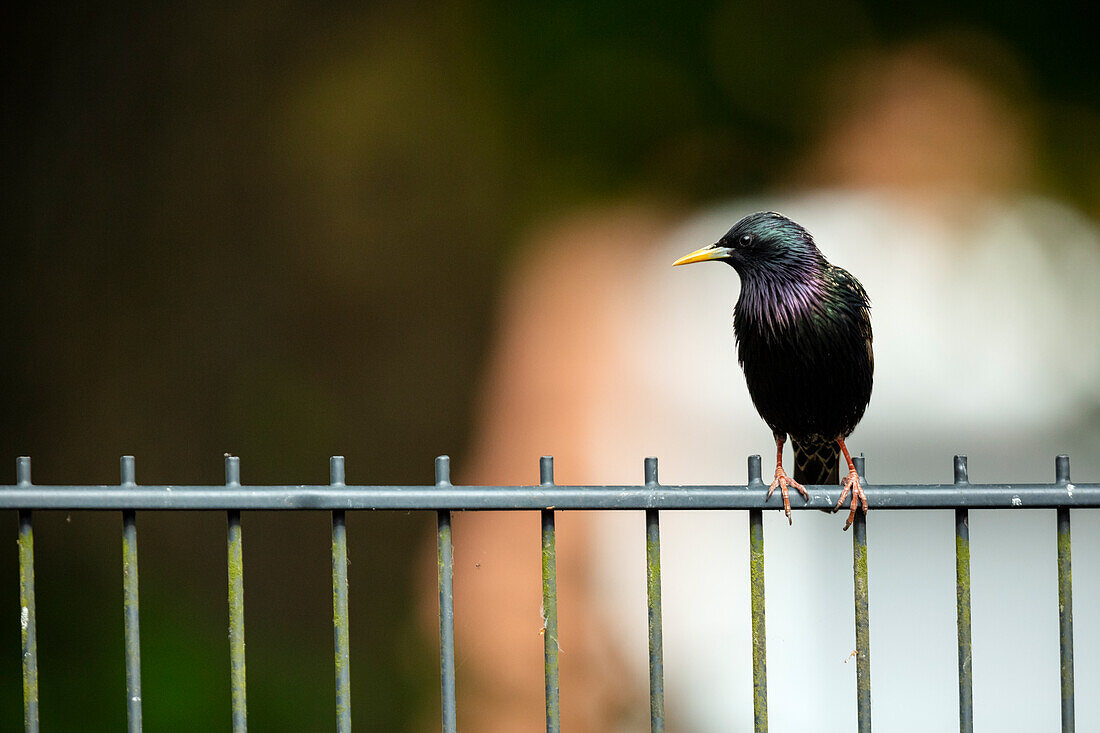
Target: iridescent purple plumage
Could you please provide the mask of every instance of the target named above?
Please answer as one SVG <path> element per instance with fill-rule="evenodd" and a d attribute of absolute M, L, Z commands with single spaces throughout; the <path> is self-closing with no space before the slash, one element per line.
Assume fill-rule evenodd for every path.
<path fill-rule="evenodd" d="M 734 323 L 739 359 L 754 406 L 774 433 L 779 455 L 775 485 L 781 485 L 786 508 L 788 483 L 802 491 L 799 481 L 813 484 L 838 483 L 840 451 L 846 451 L 842 442 L 859 422 L 870 399 L 873 374 L 872 336 L 867 295 L 860 284 L 848 271 L 830 264 L 818 249 L 811 235 L 794 221 L 774 212 L 760 212 L 741 219 L 714 245 L 683 257 L 677 264 L 715 259 L 725 261 L 736 269 L 741 279 L 741 292 L 735 308 Z M 795 449 L 795 480 L 788 479 L 781 465 L 782 444 L 789 434 Z M 849 474 L 844 483 L 866 504 L 849 459 Z"/>

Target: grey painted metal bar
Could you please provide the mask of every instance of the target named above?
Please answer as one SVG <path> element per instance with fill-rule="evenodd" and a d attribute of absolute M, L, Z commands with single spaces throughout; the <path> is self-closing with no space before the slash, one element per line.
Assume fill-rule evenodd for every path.
<path fill-rule="evenodd" d="M 439 594 L 442 729 L 444 733 L 455 733 L 457 726 L 455 664 L 453 570 L 453 554 L 451 512 L 445 508 L 437 512 L 437 562 Z M 448 456 L 438 456 L 435 463 L 436 487 L 441 492 L 452 488 L 450 481 L 450 465 Z"/>
<path fill-rule="evenodd" d="M 1072 600 L 1071 545 L 1070 511 L 1068 507 L 1059 507 L 1057 511 L 1057 552 L 1060 640 L 1061 716 L 1061 733 L 1073 733 L 1075 725 Z M 1056 459 L 1056 481 L 1068 489 L 1074 487 L 1071 482 L 1069 456 L 1060 454 Z"/>
<path fill-rule="evenodd" d="M 545 714 L 547 733 L 557 733 L 560 729 L 559 643 L 558 630 L 556 558 L 556 534 L 554 510 L 550 508 L 541 511 L 542 582 L 543 598 L 542 606 L 544 649 Z M 542 487 L 553 486 L 553 456 L 543 456 L 540 460 L 540 482 Z"/>
<path fill-rule="evenodd" d="M 968 509 L 955 509 L 956 560 L 956 582 L 959 703 L 960 733 L 973 733 L 973 695 L 971 613 L 970 554 Z M 954 478 L 956 486 L 963 490 L 969 483 L 966 456 L 956 455 L 954 459 Z"/>
<path fill-rule="evenodd" d="M 351 733 L 350 643 L 350 628 L 348 601 L 348 557 L 345 510 L 332 510 L 332 564 L 335 688 L 336 721 L 338 733 Z M 331 456 L 330 461 L 330 485 L 339 488 L 345 484 L 345 465 L 343 456 Z"/>
<path fill-rule="evenodd" d="M 0 486 L 0 509 L 135 510 L 335 510 L 540 510 L 552 506 L 558 510 L 721 509 L 781 509 L 779 494 L 765 502 L 766 486 L 713 485 L 691 486 L 448 486 L 417 486 L 139 486 L 127 489 L 116 486 Z M 869 507 L 876 510 L 911 509 L 1027 509 L 1067 507 L 1100 508 L 1100 483 L 1077 483 L 1072 490 L 1060 484 L 971 484 L 964 490 L 953 484 L 904 485 L 873 485 L 868 494 Z M 793 504 L 791 510 L 833 510 L 840 496 L 839 486 L 806 486 L 811 499 Z"/>
<path fill-rule="evenodd" d="M 866 523 L 866 515 L 861 511 L 857 511 L 853 525 L 853 560 L 856 648 L 857 694 L 857 716 L 859 733 L 871 733 L 871 678 L 869 632 L 869 598 Z M 864 475 L 864 457 L 860 456 L 853 459 L 862 484 Z"/>
<path fill-rule="evenodd" d="M 227 512 L 227 559 L 230 659 L 232 711 L 232 728 L 235 733 L 244 733 L 247 728 L 246 678 L 243 565 L 243 544 L 240 509 L 232 509 Z M 239 457 L 226 456 L 225 470 L 227 492 L 239 487 Z"/>
<path fill-rule="evenodd" d="M 39 702 L 38 689 L 34 561 L 33 520 L 31 510 L 20 510 L 18 514 L 18 543 L 20 590 L 20 619 L 22 650 L 22 674 L 24 709 L 24 725 L 26 733 L 37 733 L 39 726 L 38 706 Z M 31 458 L 23 456 L 16 459 L 17 485 L 25 490 L 31 488 Z"/>
<path fill-rule="evenodd" d="M 659 511 L 655 509 L 646 509 L 646 522 L 647 595 L 648 603 L 649 661 L 651 732 L 656 733 L 664 732 L 663 628 L 662 620 L 660 544 Z M 646 488 L 655 490 L 659 486 L 657 457 L 646 457 L 644 464 Z"/>
<path fill-rule="evenodd" d="M 123 527 L 122 552 L 123 556 L 123 590 L 128 732 L 139 733 L 142 729 L 142 712 L 139 607 L 139 578 L 137 532 L 135 510 L 130 509 L 122 511 Z M 133 488 L 135 484 L 135 465 L 133 456 L 123 456 L 120 460 L 120 484 L 125 488 Z"/>
<path fill-rule="evenodd" d="M 753 655 L 753 687 L 754 731 L 758 733 L 766 733 L 768 725 L 766 660 L 765 586 L 764 581 L 764 541 L 762 521 L 762 509 L 750 509 L 748 513 L 749 525 L 750 581 L 751 615 Z M 748 458 L 748 486 L 762 485 L 761 472 L 761 459 L 758 454 Z"/>

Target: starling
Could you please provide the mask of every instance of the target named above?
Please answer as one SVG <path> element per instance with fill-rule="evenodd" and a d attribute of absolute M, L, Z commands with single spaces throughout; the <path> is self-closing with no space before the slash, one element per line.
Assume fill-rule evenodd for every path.
<path fill-rule="evenodd" d="M 866 513 L 867 500 L 844 440 L 862 418 L 871 395 L 873 374 L 872 334 L 867 293 L 857 279 L 845 270 L 829 263 L 818 249 L 811 234 L 789 218 L 773 212 L 760 212 L 742 218 L 717 242 L 677 259 L 674 266 L 716 259 L 730 264 L 740 276 L 741 289 L 734 313 L 734 327 L 739 360 L 754 407 L 773 432 L 777 453 L 776 471 L 767 498 L 780 486 L 787 519 L 791 520 L 788 485 L 809 499 L 803 484 L 839 484 L 839 456 L 842 451 L 848 468 L 837 510 L 851 493 L 851 510 L 844 528 L 850 527 L 860 502 Z M 789 434 L 793 444 L 795 468 L 793 480 L 782 467 L 783 446 Z"/>

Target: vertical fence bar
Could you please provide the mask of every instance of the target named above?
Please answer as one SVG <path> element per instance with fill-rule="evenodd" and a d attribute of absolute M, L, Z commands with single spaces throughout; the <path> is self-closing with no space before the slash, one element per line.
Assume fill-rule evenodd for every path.
<path fill-rule="evenodd" d="M 136 513 L 132 509 L 122 511 L 123 527 L 122 549 L 123 553 L 123 591 L 124 611 L 128 732 L 140 733 L 142 726 L 142 711 L 139 614 L 139 585 Z M 133 456 L 123 456 L 120 460 L 120 482 L 123 487 L 135 488 L 135 465 Z"/>
<path fill-rule="evenodd" d="M 451 515 L 450 510 L 438 510 L 437 561 L 439 596 L 442 728 L 444 733 L 455 733 L 457 727 L 456 704 L 453 587 L 453 553 Z M 438 456 L 435 463 L 436 485 L 440 487 L 450 486 L 450 465 L 448 456 Z"/>
<path fill-rule="evenodd" d="M 749 514 L 750 588 L 752 633 L 754 732 L 766 733 L 768 726 L 766 660 L 765 588 L 764 583 L 764 541 L 761 509 L 750 509 Z M 761 459 L 758 454 L 748 457 L 748 488 L 759 488 L 763 486 L 761 475 Z"/>
<path fill-rule="evenodd" d="M 660 733 L 664 731 L 663 634 L 662 623 L 660 545 L 659 513 L 657 509 L 646 509 L 647 583 L 649 648 L 650 699 L 651 727 L 652 733 Z M 653 489 L 659 487 L 657 457 L 647 457 L 644 463 L 646 487 Z"/>
<path fill-rule="evenodd" d="M 332 510 L 332 567 L 336 716 L 338 733 L 351 733 L 350 645 L 348 594 L 346 517 L 344 510 Z M 343 456 L 331 456 L 330 461 L 330 486 L 343 487 L 345 483 L 345 465 Z"/>
<path fill-rule="evenodd" d="M 970 560 L 968 509 L 955 509 L 956 561 L 956 581 L 959 704 L 960 733 L 973 733 L 973 701 Z M 954 484 L 961 489 L 969 486 L 967 456 L 955 455 L 954 460 Z"/>
<path fill-rule="evenodd" d="M 560 729 L 559 647 L 558 632 L 555 518 L 553 507 L 541 510 L 542 544 L 543 627 L 544 645 L 545 706 L 546 733 L 558 733 Z M 542 456 L 540 460 L 540 482 L 543 487 L 554 486 L 553 456 Z"/>
<path fill-rule="evenodd" d="M 227 565 L 228 585 L 232 710 L 232 730 L 236 733 L 244 733 L 247 729 L 245 642 L 243 567 L 243 546 L 240 510 L 231 509 L 227 513 Z M 225 469 L 225 486 L 235 487 L 240 485 L 239 458 L 234 456 L 226 456 Z"/>
<path fill-rule="evenodd" d="M 1061 716 L 1061 729 L 1063 733 L 1073 733 L 1075 726 L 1073 648 L 1071 544 L 1070 507 L 1061 507 L 1057 510 L 1057 552 L 1060 640 Z M 1070 464 L 1068 455 L 1063 454 L 1056 457 L 1056 482 L 1062 485 L 1070 484 Z"/>
<path fill-rule="evenodd" d="M 18 543 L 20 586 L 20 614 L 24 711 L 24 725 L 26 733 L 35 733 L 39 730 L 38 709 L 38 680 L 36 626 L 33 525 L 31 510 L 20 509 L 18 513 Z M 24 456 L 17 459 L 17 485 L 28 488 L 31 484 L 31 458 Z"/>
<path fill-rule="evenodd" d="M 857 690 L 857 716 L 859 733 L 871 733 L 871 689 L 869 627 L 869 603 L 866 524 L 866 514 L 857 510 L 853 527 L 853 560 L 856 648 Z M 853 459 L 862 484 L 865 466 L 863 455 Z"/>

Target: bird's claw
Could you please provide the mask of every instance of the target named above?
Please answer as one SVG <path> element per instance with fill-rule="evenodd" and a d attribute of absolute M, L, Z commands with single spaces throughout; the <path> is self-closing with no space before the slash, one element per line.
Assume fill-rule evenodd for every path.
<path fill-rule="evenodd" d="M 843 489 L 838 502 L 834 510 L 834 512 L 840 509 L 843 505 L 850 491 L 852 495 L 851 502 L 851 509 L 843 529 L 846 530 L 850 527 L 854 520 L 857 509 L 861 504 L 864 514 L 867 514 L 868 506 L 866 496 L 861 486 L 858 473 L 852 469 L 842 483 Z"/>
<path fill-rule="evenodd" d="M 787 475 L 782 467 L 778 466 L 775 472 L 775 476 L 766 495 L 766 500 L 770 499 L 776 487 L 780 487 L 783 501 L 785 514 L 790 525 L 794 525 L 791 515 L 788 488 L 789 485 L 798 490 L 805 500 L 809 500 L 808 494 L 803 486 Z"/>

